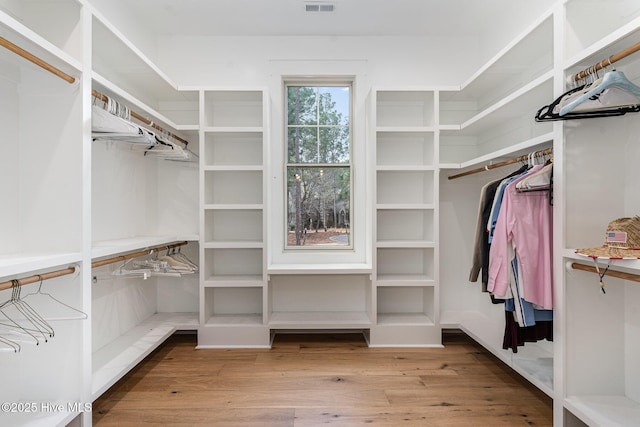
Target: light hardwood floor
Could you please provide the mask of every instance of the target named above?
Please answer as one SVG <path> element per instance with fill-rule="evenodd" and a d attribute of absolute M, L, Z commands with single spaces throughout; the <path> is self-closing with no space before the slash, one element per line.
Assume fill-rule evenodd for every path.
<path fill-rule="evenodd" d="M 426 349 L 370 349 L 359 334 L 339 334 L 277 335 L 271 350 L 195 350 L 195 335 L 175 335 L 93 404 L 93 421 L 95 426 L 252 426 L 303 427 L 323 425 L 342 426 L 372 425 L 393 427 L 404 426 L 488 426 L 552 426 L 552 400 L 531 385 L 462 333 L 446 333 L 444 337 L 444 348 Z"/>

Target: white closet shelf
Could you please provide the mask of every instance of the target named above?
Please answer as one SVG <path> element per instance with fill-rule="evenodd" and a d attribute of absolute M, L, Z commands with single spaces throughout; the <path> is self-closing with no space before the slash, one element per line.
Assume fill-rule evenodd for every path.
<path fill-rule="evenodd" d="M 232 287 L 263 287 L 263 279 L 261 275 L 214 275 L 216 276 L 211 276 L 205 279 L 204 283 L 204 287 L 225 287 L 223 288 Z"/>
<path fill-rule="evenodd" d="M 235 249 L 256 248 L 260 249 L 265 247 L 264 243 L 260 241 L 208 241 L 203 244 L 203 248 L 228 248 Z"/>
<path fill-rule="evenodd" d="M 523 114 L 530 113 L 532 120 L 536 111 L 530 111 L 531 105 L 543 105 L 552 98 L 552 90 L 551 86 L 553 75 L 553 71 L 551 70 L 483 110 L 479 112 L 472 117 L 460 124 L 460 129 L 459 133 L 461 136 L 470 135 L 475 135 L 496 127 L 500 124 L 513 119 L 521 118 Z"/>
<path fill-rule="evenodd" d="M 405 240 L 402 241 L 398 240 L 387 240 L 383 241 L 379 240 L 375 243 L 377 248 L 435 248 L 435 242 L 431 241 Z"/>
<path fill-rule="evenodd" d="M 514 354 L 511 350 L 501 349 L 504 336 L 504 325 L 489 318 L 480 312 L 470 311 L 446 311 L 441 314 L 440 321 L 441 328 L 449 328 L 460 329 L 525 378 L 547 395 L 553 398 L 553 353 L 552 344 L 544 341 L 537 343 L 528 343 L 524 346 L 518 348 L 518 353 Z"/>
<path fill-rule="evenodd" d="M 19 46 L 23 49 L 49 63 L 62 71 L 75 77 L 78 81 L 83 68 L 80 62 L 27 27 L 0 9 L 0 29 L 3 37 Z M 32 64 L 35 68 L 37 65 Z"/>
<path fill-rule="evenodd" d="M 640 275 L 640 259 L 636 260 L 631 259 L 627 260 L 616 260 L 611 263 L 611 269 L 625 273 Z M 573 249 L 565 249 L 562 256 L 567 260 L 568 268 L 569 270 L 571 262 L 577 262 L 591 267 L 595 267 L 592 259 L 575 253 Z M 606 266 L 608 262 L 607 260 L 599 260 L 598 263 L 602 271 Z M 594 279 L 594 285 L 598 285 L 598 280 L 596 276 Z"/>
<path fill-rule="evenodd" d="M 265 166 L 261 165 L 218 165 L 214 166 L 210 165 L 205 167 L 204 165 L 203 170 L 208 171 L 263 171 Z"/>
<path fill-rule="evenodd" d="M 436 283 L 433 277 L 427 275 L 409 274 L 378 274 L 376 283 L 378 287 L 389 287 L 396 286 L 400 287 L 413 286 L 419 287 L 424 286 L 433 287 Z"/>
<path fill-rule="evenodd" d="M 264 205 L 262 204 L 205 204 L 204 207 L 205 210 L 259 210 L 263 209 Z"/>
<path fill-rule="evenodd" d="M 197 234 L 185 234 L 183 235 L 178 235 L 176 239 L 177 241 L 181 241 L 198 242 L 199 240 L 199 235 Z"/>
<path fill-rule="evenodd" d="M 178 128 L 185 127 L 191 131 L 199 128 L 198 124 L 188 123 L 178 124 L 144 102 L 134 96 L 95 71 L 92 71 L 92 77 L 93 85 L 100 92 L 106 95 L 124 103 L 139 109 L 138 113 L 143 116 L 164 128 L 168 130 L 178 132 Z"/>
<path fill-rule="evenodd" d="M 409 326 L 419 325 L 428 326 L 434 326 L 434 321 L 429 316 L 423 313 L 377 313 L 377 324 L 380 326 L 400 326 L 404 325 Z"/>
<path fill-rule="evenodd" d="M 205 133 L 260 133 L 264 132 L 265 128 L 261 126 L 239 126 L 235 127 L 227 126 L 207 126 L 202 129 Z"/>
<path fill-rule="evenodd" d="M 92 257 L 93 259 L 120 254 L 121 253 L 142 250 L 156 246 L 161 246 L 179 241 L 183 241 L 177 237 L 179 236 L 171 235 L 165 235 L 161 236 L 139 236 L 128 238 L 93 242 L 92 249 Z M 193 238 L 194 236 L 189 236 Z"/>
<path fill-rule="evenodd" d="M 167 85 L 177 90 L 177 85 L 163 72 L 139 49 L 103 15 L 99 11 L 92 7 L 91 10 L 93 17 L 99 21 L 113 38 L 112 40 L 117 42 L 110 45 L 112 46 L 100 46 L 99 43 L 105 43 L 108 41 L 104 38 L 95 41 L 96 45 L 95 50 L 106 52 L 115 55 L 120 47 L 118 44 L 122 44 L 149 69 L 153 71 L 155 75 L 162 79 Z"/>
<path fill-rule="evenodd" d="M 275 329 L 354 329 L 369 328 L 372 323 L 366 312 L 349 311 L 335 312 L 324 311 L 312 312 L 280 312 L 274 311 L 271 314 L 268 324 L 270 328 Z"/>
<path fill-rule="evenodd" d="M 52 408 L 51 412 L 46 412 L 47 407 L 43 408 L 41 403 L 37 403 L 37 414 L 31 413 L 2 413 L 2 421 L 3 425 L 10 426 L 39 427 L 63 427 L 68 425 L 73 419 L 79 415 L 79 412 L 56 411 Z M 66 409 L 68 401 L 66 401 L 62 402 L 50 402 L 55 405 L 63 405 Z"/>
<path fill-rule="evenodd" d="M 568 396 L 564 402 L 564 406 L 584 422 L 591 426 L 612 427 L 616 426 L 623 427 L 640 425 L 640 403 L 625 396 L 605 395 L 590 395 L 588 396 Z"/>
<path fill-rule="evenodd" d="M 5 277 L 18 274 L 65 265 L 80 263 L 82 259 L 81 253 L 37 253 L 28 253 L 6 254 L 0 255 L 0 277 Z"/>
<path fill-rule="evenodd" d="M 612 268 L 616 269 L 620 268 L 629 269 L 633 273 L 638 273 L 640 270 L 640 259 L 627 259 L 625 260 L 615 260 L 612 264 Z M 567 248 L 562 252 L 563 258 L 566 258 L 588 264 L 588 265 L 593 266 L 593 262 L 592 258 L 580 255 L 574 252 L 577 249 Z M 598 260 L 599 264 L 603 265 L 602 264 L 606 265 L 608 261 L 606 260 Z"/>
<path fill-rule="evenodd" d="M 253 314 L 219 314 L 213 315 L 205 322 L 205 327 L 210 326 L 259 326 L 263 324 L 263 315 L 259 313 Z"/>
<path fill-rule="evenodd" d="M 380 165 L 376 166 L 376 171 L 432 171 L 436 168 L 432 165 Z"/>
<path fill-rule="evenodd" d="M 466 98 L 475 99 L 481 98 L 488 88 L 494 88 L 499 85 L 499 81 L 508 81 L 510 77 L 515 77 L 522 74 L 523 70 L 530 64 L 532 58 L 536 59 L 548 53 L 553 45 L 553 23 L 552 10 L 548 10 L 537 19 L 479 69 L 465 82 L 461 86 L 460 91 Z"/>
<path fill-rule="evenodd" d="M 187 91 L 179 90 L 176 84 L 167 75 L 121 32 L 99 12 L 92 8 L 94 15 L 92 34 L 93 44 L 92 69 L 130 95 L 127 99 L 131 101 L 135 101 L 137 106 L 153 116 L 150 120 L 156 122 L 160 120 L 174 129 L 180 127 L 175 123 L 179 122 L 183 125 L 195 126 L 198 122 L 198 103 L 199 95 L 198 91 Z M 114 66 L 113 58 L 117 58 L 117 66 Z M 165 119 L 170 115 L 176 119 Z M 166 111 L 159 115 L 158 110 Z"/>
<path fill-rule="evenodd" d="M 376 133 L 377 132 L 404 133 L 430 133 L 435 132 L 436 127 L 432 126 L 379 126 L 375 128 Z"/>
<path fill-rule="evenodd" d="M 406 203 L 404 204 L 376 204 L 375 209 L 380 210 L 389 210 L 393 209 L 404 210 L 431 210 L 435 209 L 435 204 L 413 203 Z"/>
<path fill-rule="evenodd" d="M 565 70 L 578 65 L 582 68 L 592 65 L 614 54 L 623 50 L 638 41 L 638 31 L 640 31 L 640 17 L 637 18 L 619 28 L 602 39 L 566 60 L 563 66 Z"/>
<path fill-rule="evenodd" d="M 533 151 L 538 151 L 553 144 L 553 131 L 545 134 L 520 142 L 509 147 L 486 154 L 460 163 L 442 163 L 439 165 L 440 169 L 462 169 L 488 163 L 495 161 L 498 162 L 509 158 L 518 157 Z"/>
<path fill-rule="evenodd" d="M 157 313 L 122 335 L 107 345 L 93 353 L 93 367 L 92 400 L 96 399 L 160 345 L 177 330 L 196 330 L 198 326 L 198 316 L 194 313 Z"/>

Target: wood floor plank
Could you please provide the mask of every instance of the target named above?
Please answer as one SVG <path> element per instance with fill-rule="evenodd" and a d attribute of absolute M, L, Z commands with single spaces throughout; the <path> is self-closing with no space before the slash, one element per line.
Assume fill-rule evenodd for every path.
<path fill-rule="evenodd" d="M 390 427 L 404 426 L 419 427 L 491 427 L 495 426 L 504 427 L 542 425 L 529 423 L 529 415 L 511 412 L 508 406 L 491 408 L 449 407 L 388 408 L 383 410 L 379 408 L 357 408 L 332 410 L 312 409 L 296 409 L 296 414 L 295 427 L 308 427 L 320 425 L 343 426 L 368 425 Z"/>
<path fill-rule="evenodd" d="M 293 334 L 277 336 L 272 349 L 195 349 L 197 339 L 191 335 L 174 335 L 93 404 L 93 421 L 96 426 L 252 426 L 304 427 L 321 425 L 346 426 L 356 425 L 453 427 L 464 426 L 552 426 L 552 401 L 463 334 L 445 335 L 445 348 L 421 349 L 370 349 L 359 334 Z"/>
<path fill-rule="evenodd" d="M 171 426 L 197 426 L 226 427 L 230 426 L 239 427 L 285 427 L 294 427 L 294 409 L 248 409 L 240 411 L 215 408 L 200 409 L 196 408 L 187 411 L 177 411 L 173 409 L 160 409 L 153 411 L 145 411 L 141 414 L 136 410 L 122 410 L 115 415 L 110 414 L 100 418 L 99 425 L 103 427 L 118 426 L 144 427 Z M 255 424 L 258 419 L 260 424 Z"/>

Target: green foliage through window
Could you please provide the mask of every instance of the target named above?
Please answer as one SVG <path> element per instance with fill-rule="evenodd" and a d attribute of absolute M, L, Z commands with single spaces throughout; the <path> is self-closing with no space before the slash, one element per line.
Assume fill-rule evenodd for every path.
<path fill-rule="evenodd" d="M 286 87 L 287 119 L 287 246 L 323 246 L 331 248 L 337 246 L 350 246 L 351 167 L 351 85 L 337 85 L 315 86 L 290 84 Z"/>

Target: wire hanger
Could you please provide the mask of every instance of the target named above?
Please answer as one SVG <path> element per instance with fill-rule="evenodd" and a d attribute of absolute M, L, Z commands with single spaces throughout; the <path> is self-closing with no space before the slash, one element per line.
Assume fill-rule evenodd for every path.
<path fill-rule="evenodd" d="M 21 350 L 21 346 L 18 343 L 1 336 L 0 337 L 0 343 L 2 343 L 6 345 L 8 347 L 4 348 L 0 348 L 0 351 L 6 352 L 7 351 L 18 352 Z"/>
<path fill-rule="evenodd" d="M 39 296 L 41 300 L 44 297 L 54 301 L 60 305 L 69 309 L 73 311 L 76 314 L 72 317 L 68 316 L 58 317 L 48 316 L 44 316 L 50 320 L 78 320 L 87 319 L 88 315 L 84 312 L 65 303 L 59 300 L 52 295 L 46 292 L 42 292 L 43 280 L 41 275 L 37 275 L 40 279 L 37 291 L 30 293 L 26 295 L 22 298 L 23 301 L 31 296 L 31 300 L 36 299 L 36 302 Z"/>
<path fill-rule="evenodd" d="M 15 303 L 22 313 L 29 317 L 29 320 L 44 334 L 50 335 L 48 336 L 52 338 L 55 334 L 53 327 L 34 309 L 26 302 L 22 299 L 21 294 L 22 287 L 17 279 L 15 280 L 15 284 L 14 288 L 15 292 L 14 305 Z"/>
<path fill-rule="evenodd" d="M 10 323 L 0 322 L 0 325 L 14 329 L 10 330 L 20 338 L 31 337 L 34 341 L 28 340 L 26 341 L 38 345 L 40 342 L 39 335 L 47 343 L 47 335 L 53 337 L 54 332 L 50 325 L 43 319 L 38 316 L 28 304 L 20 301 L 20 285 L 18 280 L 12 280 L 12 294 L 11 298 L 0 306 L 0 312 Z M 4 310 L 11 307 L 15 308 L 21 316 L 21 320 L 26 320 L 31 326 L 24 326 L 19 323 Z"/>

